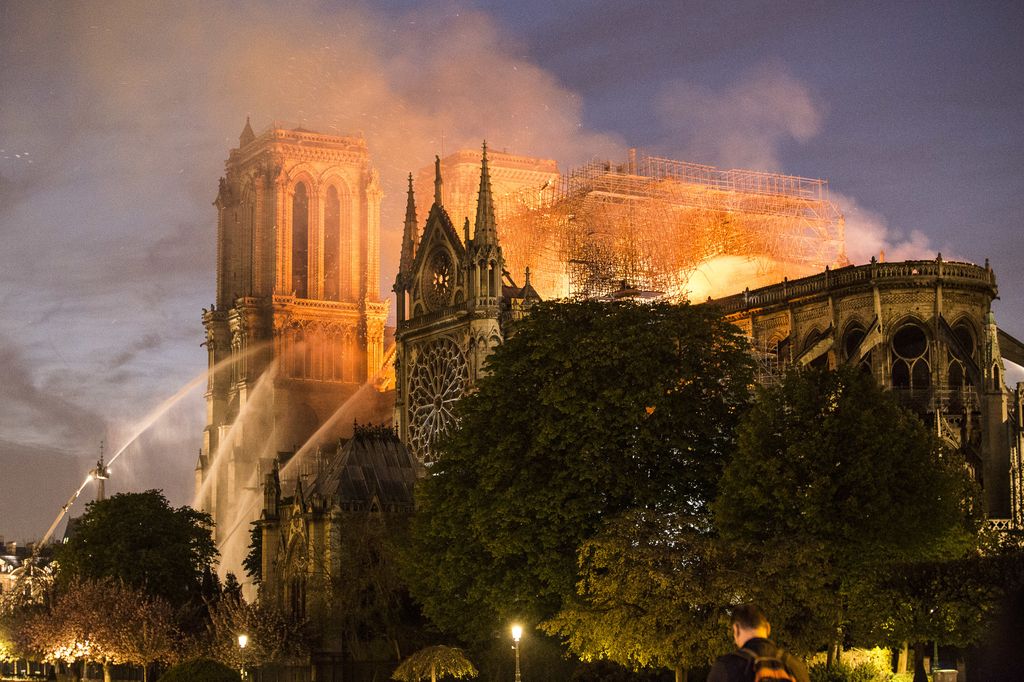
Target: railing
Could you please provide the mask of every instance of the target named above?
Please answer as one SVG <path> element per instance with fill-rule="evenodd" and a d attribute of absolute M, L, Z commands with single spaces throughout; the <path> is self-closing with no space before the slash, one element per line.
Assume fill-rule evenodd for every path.
<path fill-rule="evenodd" d="M 417 327 L 432 323 L 465 312 L 466 308 L 464 302 L 454 305 L 418 315 L 414 318 Z M 399 322 L 396 329 L 400 332 L 409 328 L 412 319 Z"/>
<path fill-rule="evenodd" d="M 1012 519 L 1004 518 L 991 518 L 987 520 L 988 529 L 1000 532 L 1009 532 L 1017 530 L 1024 530 L 1019 528 Z"/>
<path fill-rule="evenodd" d="M 715 305 L 726 314 L 782 303 L 792 299 L 821 293 L 858 284 L 889 280 L 925 278 L 961 281 L 996 289 L 995 276 L 991 268 L 968 263 L 942 261 L 940 257 L 930 261 L 909 261 L 894 263 L 881 263 L 875 262 L 861 266 L 850 266 L 791 281 L 786 280 L 780 283 L 754 290 L 749 290 L 713 301 Z"/>
<path fill-rule="evenodd" d="M 892 387 L 891 390 L 893 394 L 903 406 L 914 411 L 922 414 L 934 411 L 936 399 L 936 391 L 930 388 L 922 389 L 916 389 Z"/>

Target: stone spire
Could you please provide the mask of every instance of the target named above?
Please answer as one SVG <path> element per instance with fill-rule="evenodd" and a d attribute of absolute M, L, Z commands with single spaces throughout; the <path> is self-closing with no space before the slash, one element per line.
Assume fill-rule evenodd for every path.
<path fill-rule="evenodd" d="M 480 182 L 474 234 L 474 244 L 483 247 L 491 245 L 497 245 L 497 229 L 487 159 L 487 151 L 486 142 L 483 142 L 483 149 Z"/>
<path fill-rule="evenodd" d="M 406 212 L 399 270 L 399 280 L 411 274 L 417 233 L 417 223 L 412 172 L 408 177 L 408 191 Z"/>
<path fill-rule="evenodd" d="M 249 117 L 247 116 L 245 125 L 239 139 L 239 148 L 244 147 L 255 140 L 255 135 L 251 126 Z"/>
<path fill-rule="evenodd" d="M 442 193 L 443 182 L 441 177 L 440 162 L 439 156 L 435 155 L 435 160 L 434 202 L 434 204 L 438 206 L 443 206 Z"/>

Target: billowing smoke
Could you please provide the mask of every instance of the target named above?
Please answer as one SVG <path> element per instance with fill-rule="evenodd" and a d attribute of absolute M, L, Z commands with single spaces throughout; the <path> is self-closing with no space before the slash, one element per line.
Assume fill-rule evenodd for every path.
<path fill-rule="evenodd" d="M 0 119 L 0 216 L 6 241 L 1 269 L 6 371 L 18 380 L 4 386 L 6 445 L 0 448 L 2 462 L 12 461 L 18 442 L 95 457 L 100 439 L 107 438 L 109 447 L 206 364 L 199 310 L 211 300 L 213 289 L 216 179 L 248 115 L 257 132 L 274 122 L 337 134 L 364 134 L 383 183 L 382 285 L 388 288 L 396 268 L 406 173 L 427 164 L 435 153 L 479 145 L 484 138 L 509 151 L 557 158 L 569 163 L 615 155 L 626 145 L 614 136 L 589 133 L 581 127 L 581 101 L 543 69 L 521 58 L 486 14 L 452 8 L 385 14 L 353 3 L 331 8 L 311 3 L 97 3 L 7 4 L 0 8 L 0 88 L 4 93 L 4 114 Z M 202 430 L 201 389 L 124 454 L 109 490 L 160 485 L 179 503 L 190 499 L 191 473 Z M 37 537 L 49 522 L 43 509 L 25 523 L 4 508 L 5 533 Z M 42 485 L 47 472 L 25 485 Z"/>
<path fill-rule="evenodd" d="M 769 63 L 717 91 L 681 80 L 667 85 L 655 100 L 655 106 L 664 131 L 659 147 L 666 153 L 685 160 L 717 166 L 724 169 L 737 168 L 792 173 L 782 162 L 784 147 L 789 144 L 807 142 L 822 133 L 829 112 L 826 104 L 781 64 Z M 831 197 L 845 217 L 847 258 L 855 265 L 883 255 L 888 261 L 935 258 L 937 250 L 923 233 L 914 230 L 908 237 L 888 225 L 884 217 L 861 206 L 855 198 L 833 190 Z M 743 281 L 751 267 L 726 259 L 702 270 L 695 279 L 695 291 L 732 292 L 731 285 Z"/>
<path fill-rule="evenodd" d="M 800 142 L 809 140 L 820 132 L 825 115 L 825 107 L 815 99 L 807 87 L 780 65 L 762 67 L 720 90 L 713 90 L 687 82 L 679 81 L 667 85 L 656 99 L 655 106 L 666 135 L 663 145 L 686 160 L 714 165 L 724 168 L 741 168 L 785 173 L 780 157 L 783 144 L 793 140 Z"/>
<path fill-rule="evenodd" d="M 872 258 L 889 261 L 932 259 L 937 256 L 937 249 L 922 232 L 914 230 L 906 237 L 890 226 L 883 216 L 862 206 L 854 199 L 841 193 L 832 192 L 832 198 L 844 214 L 846 222 L 846 246 L 848 259 L 854 264 L 864 264 Z M 958 255 L 947 248 L 943 252 L 943 256 L 948 259 L 956 259 Z"/>
<path fill-rule="evenodd" d="M 478 145 L 485 138 L 500 150 L 558 159 L 562 169 L 593 157 L 621 159 L 627 140 L 584 129 L 580 99 L 540 66 L 527 60 L 483 12 L 452 7 L 384 13 L 368 3 L 112 2 L 0 4 L 0 92 L 4 92 L 0 131 L 0 222 L 5 243 L 0 262 L 0 314 L 5 334 L 0 372 L 14 379 L 0 389 L 5 404 L 0 469 L 30 444 L 38 462 L 57 462 L 38 453 L 73 453 L 91 459 L 105 437 L 111 450 L 158 404 L 188 382 L 206 364 L 199 310 L 214 296 L 215 183 L 248 115 L 258 132 L 276 121 L 327 133 L 364 134 L 384 186 L 381 286 L 389 286 L 396 268 L 406 173 L 427 164 L 435 154 Z M 666 133 L 661 147 L 688 161 L 779 170 L 782 146 L 820 133 L 826 109 L 800 81 L 774 66 L 749 75 L 717 92 L 675 82 L 654 103 Z M 108 490 L 162 486 L 176 504 L 191 498 L 191 474 L 203 424 L 200 388 L 121 457 Z M 0 514 L 8 536 L 37 537 L 53 518 L 47 509 L 9 509 L 0 494 Z M 891 238 L 887 232 L 861 228 L 848 216 L 849 241 L 877 251 Z M 23 488 L 45 487 L 52 465 L 17 465 Z"/>

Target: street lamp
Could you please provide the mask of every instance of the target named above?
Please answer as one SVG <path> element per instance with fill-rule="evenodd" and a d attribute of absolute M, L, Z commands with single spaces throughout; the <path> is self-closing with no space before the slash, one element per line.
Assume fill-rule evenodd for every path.
<path fill-rule="evenodd" d="M 244 663 L 244 651 L 248 643 L 248 635 L 244 633 L 240 633 L 237 637 L 238 644 L 241 650 L 240 657 L 240 675 L 243 681 L 246 679 L 246 675 Z"/>
<path fill-rule="evenodd" d="M 513 624 L 511 630 L 512 636 L 514 641 L 515 659 L 515 682 L 521 682 L 520 657 L 520 642 L 522 634 L 522 627 L 518 624 Z"/>

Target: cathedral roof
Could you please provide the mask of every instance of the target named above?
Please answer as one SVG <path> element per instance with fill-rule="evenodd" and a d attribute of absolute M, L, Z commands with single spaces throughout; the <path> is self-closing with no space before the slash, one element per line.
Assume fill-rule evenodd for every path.
<path fill-rule="evenodd" d="M 531 284 L 520 287 L 503 283 L 502 288 L 502 295 L 504 299 L 521 299 L 528 302 L 538 302 L 542 300 L 539 295 Z"/>
<path fill-rule="evenodd" d="M 354 509 L 368 508 L 376 501 L 381 510 L 411 509 L 413 504 L 413 488 L 417 475 L 417 464 L 391 428 L 356 425 L 354 436 L 340 447 L 336 455 L 316 476 L 308 488 L 308 492 L 333 501 L 343 508 Z"/>

